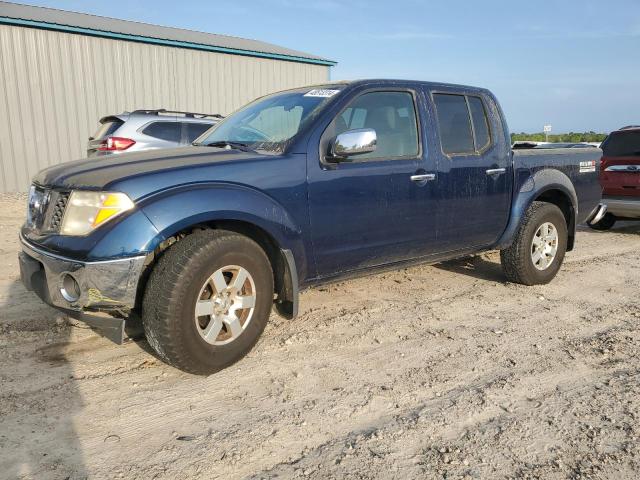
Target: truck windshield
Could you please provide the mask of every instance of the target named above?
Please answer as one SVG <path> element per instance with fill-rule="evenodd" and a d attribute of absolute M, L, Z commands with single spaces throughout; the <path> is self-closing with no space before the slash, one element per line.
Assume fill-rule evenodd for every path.
<path fill-rule="evenodd" d="M 249 149 L 277 153 L 283 152 L 291 141 L 326 105 L 345 86 L 341 85 L 332 85 L 324 88 L 312 87 L 278 93 L 261 98 L 242 108 L 221 122 L 212 130 L 195 141 L 193 145 L 210 146 L 227 146 L 231 148 Z"/>
<path fill-rule="evenodd" d="M 613 133 L 603 142 L 602 147 L 604 155 L 608 157 L 640 156 L 640 131 L 628 131 L 626 132 L 621 132 Z"/>

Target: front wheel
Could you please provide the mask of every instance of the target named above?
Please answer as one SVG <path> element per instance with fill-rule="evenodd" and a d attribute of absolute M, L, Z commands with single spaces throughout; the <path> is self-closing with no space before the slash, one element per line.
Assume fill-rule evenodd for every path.
<path fill-rule="evenodd" d="M 233 232 L 217 230 L 204 230 L 193 233 L 169 248 L 160 259 L 151 274 L 144 295 L 142 309 L 143 324 L 148 342 L 164 361 L 182 370 L 197 374 L 210 374 L 228 366 L 240 359 L 254 346 L 267 323 L 273 300 L 273 275 L 270 263 L 263 249 L 251 239 Z"/>
<path fill-rule="evenodd" d="M 501 261 L 504 272 L 509 281 L 526 285 L 544 284 L 548 283 L 554 278 L 561 266 L 565 255 L 568 235 L 566 220 L 561 210 L 555 205 L 543 202 L 534 202 L 527 211 L 511 246 L 501 251 Z"/>

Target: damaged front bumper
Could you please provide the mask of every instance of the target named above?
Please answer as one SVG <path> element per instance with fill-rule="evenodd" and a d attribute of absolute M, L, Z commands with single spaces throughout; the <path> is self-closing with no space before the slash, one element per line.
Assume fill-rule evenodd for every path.
<path fill-rule="evenodd" d="M 82 321 L 99 330 L 106 336 L 117 343 L 122 343 L 124 339 L 124 319 L 135 306 L 138 284 L 145 265 L 145 255 L 105 261 L 84 262 L 51 254 L 31 244 L 21 235 L 22 251 L 18 254 L 22 281 L 27 289 L 33 291 L 46 303 L 62 311 L 72 317 Z"/>

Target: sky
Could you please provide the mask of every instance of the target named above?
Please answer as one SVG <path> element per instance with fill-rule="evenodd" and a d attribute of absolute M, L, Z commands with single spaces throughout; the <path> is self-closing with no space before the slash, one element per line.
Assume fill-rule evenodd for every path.
<path fill-rule="evenodd" d="M 486 87 L 494 92 L 502 105 L 512 132 L 540 132 L 543 125 L 552 124 L 554 134 L 575 131 L 609 132 L 627 124 L 640 124 L 640 0 L 392 0 L 181 0 L 26 0 L 25 3 L 155 24 L 255 39 L 318 55 L 339 62 L 331 71 L 332 80 L 364 78 L 396 78 L 450 82 Z"/>

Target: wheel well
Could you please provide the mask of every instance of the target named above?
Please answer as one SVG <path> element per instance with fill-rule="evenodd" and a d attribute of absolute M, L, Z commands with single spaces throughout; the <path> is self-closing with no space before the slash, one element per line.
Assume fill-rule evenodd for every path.
<path fill-rule="evenodd" d="M 562 212 L 566 221 L 568 234 L 567 251 L 571 251 L 573 249 L 575 238 L 575 210 L 570 198 L 565 192 L 556 189 L 552 189 L 543 192 L 534 200 L 537 201 L 550 203 L 556 205 Z"/>
<path fill-rule="evenodd" d="M 288 300 L 293 289 L 288 265 L 275 239 L 264 230 L 251 223 L 240 221 L 230 221 L 224 220 L 190 226 L 176 233 L 166 240 L 160 243 L 153 253 L 148 256 L 145 269 L 139 282 L 135 309 L 139 310 L 147 280 L 157 261 L 168 248 L 195 231 L 205 229 L 214 229 L 231 231 L 250 238 L 256 242 L 265 252 L 271 264 L 274 278 L 274 292 L 277 296 L 277 302 Z"/>

